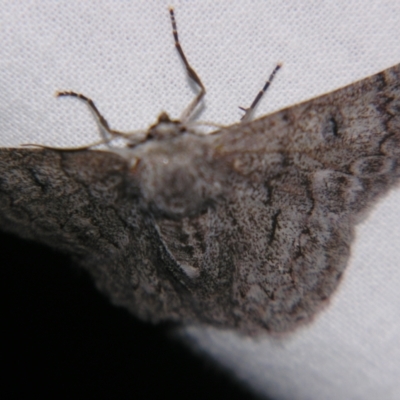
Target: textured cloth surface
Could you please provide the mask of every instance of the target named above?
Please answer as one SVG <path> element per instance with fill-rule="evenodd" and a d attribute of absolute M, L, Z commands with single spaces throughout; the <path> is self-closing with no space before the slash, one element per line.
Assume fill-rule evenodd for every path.
<path fill-rule="evenodd" d="M 93 99 L 113 128 L 126 131 L 146 128 L 163 109 L 176 119 L 194 96 L 174 47 L 166 1 L 48 1 L 33 2 L 3 1 L 0 13 L 0 90 L 0 145 L 4 147 L 33 143 L 57 146 L 80 146 L 99 140 L 96 126 L 85 106 L 75 99 L 54 99 L 53 94 L 58 90 L 74 90 L 85 94 Z M 276 64 L 281 61 L 284 65 L 257 111 L 258 116 L 325 93 L 356 81 L 400 62 L 400 1 L 342 0 L 331 2 L 289 0 L 277 2 L 239 0 L 235 2 L 204 1 L 200 2 L 174 1 L 180 38 L 185 52 L 206 86 L 207 94 L 201 119 L 226 124 L 237 122 L 241 115 L 237 106 L 248 106 Z M 328 307 L 312 324 L 287 337 L 258 339 L 240 338 L 231 333 L 209 329 L 187 328 L 186 333 L 193 341 L 260 393 L 283 399 L 396 399 L 400 391 L 400 252 L 399 246 L 400 191 L 396 190 L 380 203 L 357 231 L 357 238 L 349 265 L 341 286 Z"/>

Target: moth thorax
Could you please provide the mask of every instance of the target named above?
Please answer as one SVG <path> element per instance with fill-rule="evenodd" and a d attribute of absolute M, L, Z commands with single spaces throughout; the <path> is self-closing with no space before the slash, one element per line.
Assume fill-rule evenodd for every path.
<path fill-rule="evenodd" d="M 170 141 L 150 142 L 147 150 L 140 155 L 140 161 L 131 171 L 140 183 L 140 189 L 143 196 L 144 204 L 148 205 L 152 211 L 173 218 L 195 215 L 204 211 L 221 193 L 222 185 L 218 175 L 204 153 L 201 146 L 195 147 L 192 142 L 193 149 L 188 149 L 187 142 L 184 137 Z"/>

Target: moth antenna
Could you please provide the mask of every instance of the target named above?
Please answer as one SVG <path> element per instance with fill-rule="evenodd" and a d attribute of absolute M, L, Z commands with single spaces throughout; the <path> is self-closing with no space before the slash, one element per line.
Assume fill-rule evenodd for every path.
<path fill-rule="evenodd" d="M 180 120 L 184 123 L 190 118 L 193 112 L 198 105 L 200 103 L 206 92 L 205 88 L 201 80 L 195 71 L 191 66 L 188 61 L 184 53 L 181 45 L 179 40 L 176 21 L 173 7 L 169 7 L 169 10 L 172 27 L 172 31 L 175 42 L 175 46 L 183 63 L 184 63 L 188 76 L 199 86 L 200 92 L 196 96 L 186 108 L 181 116 Z"/>
<path fill-rule="evenodd" d="M 241 121 L 244 122 L 250 120 L 254 111 L 255 108 L 260 101 L 262 97 L 269 87 L 278 71 L 282 66 L 282 64 L 278 63 L 270 75 L 263 88 L 259 92 L 253 101 L 249 108 L 239 107 L 242 110 L 246 113 L 242 116 Z"/>
<path fill-rule="evenodd" d="M 95 104 L 91 99 L 84 95 L 76 92 L 70 91 L 63 91 L 59 92 L 56 92 L 56 97 L 75 97 L 81 100 L 86 104 L 93 115 L 98 126 L 100 134 L 103 140 L 103 143 L 107 144 L 111 139 L 104 133 L 107 132 L 111 136 L 113 136 L 113 132 L 109 127 L 108 123 L 99 111 Z"/>
<path fill-rule="evenodd" d="M 146 134 L 144 138 L 139 138 L 136 141 L 132 140 L 136 132 L 123 132 L 110 129 L 109 125 L 107 121 L 100 112 L 93 101 L 93 100 L 82 94 L 76 92 L 70 91 L 62 91 L 56 93 L 56 97 L 67 97 L 65 96 L 75 97 L 81 100 L 86 104 L 93 115 L 98 126 L 100 134 L 102 141 L 95 144 L 104 144 L 109 146 L 110 141 L 116 137 L 121 137 L 128 140 L 135 145 L 141 142 L 146 140 Z M 90 148 L 94 145 L 89 145 L 78 149 Z M 138 131 L 138 133 L 142 133 L 142 131 Z M 72 149 L 65 149 L 68 150 L 74 150 Z"/>

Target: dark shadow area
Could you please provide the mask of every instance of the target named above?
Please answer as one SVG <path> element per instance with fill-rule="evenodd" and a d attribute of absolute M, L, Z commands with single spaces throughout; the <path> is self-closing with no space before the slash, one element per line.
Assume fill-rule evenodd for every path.
<path fill-rule="evenodd" d="M 31 398 L 36 395 L 42 398 L 55 398 L 64 397 L 122 399 L 127 398 L 150 399 L 254 399 L 253 395 L 208 361 L 194 356 L 183 344 L 169 337 L 167 326 L 153 326 L 137 320 L 126 311 L 111 305 L 106 298 L 97 291 L 86 273 L 72 264 L 69 258 L 42 246 L 1 233 L 0 237 L 2 261 L 1 271 L 2 319 L 2 342 L 1 358 L 3 370 L 2 398 Z"/>

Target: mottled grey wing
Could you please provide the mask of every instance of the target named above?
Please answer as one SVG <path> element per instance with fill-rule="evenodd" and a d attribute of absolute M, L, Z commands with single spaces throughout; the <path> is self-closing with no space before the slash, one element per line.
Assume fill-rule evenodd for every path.
<path fill-rule="evenodd" d="M 335 289 L 347 262 L 354 226 L 374 199 L 398 181 L 400 146 L 399 119 L 400 67 L 394 68 L 333 93 L 246 124 L 236 125 L 211 136 L 187 142 L 187 149 L 200 148 L 198 154 L 208 154 L 204 161 L 196 155 L 183 171 L 205 182 L 219 183 L 209 189 L 204 184 L 196 186 L 195 192 L 188 189 L 185 198 L 178 201 L 186 211 L 173 216 L 160 212 L 149 204 L 144 179 L 130 172 L 126 160 L 107 152 L 85 151 L 79 152 L 21 149 L 4 149 L 0 151 L 0 227 L 70 253 L 94 275 L 97 285 L 109 294 L 114 302 L 125 306 L 141 318 L 154 321 L 166 319 L 190 322 L 207 322 L 217 326 L 234 327 L 243 332 L 286 331 L 311 318 Z M 175 193 L 174 188 L 165 187 L 167 193 Z M 190 136 L 182 136 L 182 142 L 191 140 Z M 185 196 L 185 187 L 176 192 Z M 188 207 L 192 197 L 194 206 Z"/>
<path fill-rule="evenodd" d="M 348 260 L 354 225 L 363 217 L 371 204 L 391 186 L 398 182 L 400 173 L 400 66 L 396 67 L 335 92 L 243 125 L 234 126 L 216 135 L 212 145 L 215 159 L 224 160 L 226 178 L 224 196 L 201 215 L 174 220 L 158 218 L 157 222 L 162 240 L 181 270 L 181 280 L 190 288 L 200 304 L 197 315 L 202 315 L 201 319 L 236 327 L 243 331 L 256 331 L 262 328 L 272 331 L 287 331 L 312 317 L 336 288 Z"/>
<path fill-rule="evenodd" d="M 0 228 L 28 239 L 38 241 L 70 254 L 91 272 L 99 288 L 109 294 L 114 303 L 126 306 L 137 315 L 148 320 L 176 319 L 179 314 L 174 313 L 175 308 L 180 309 L 179 288 L 171 278 L 161 258 L 157 236 L 152 218 L 138 208 L 139 200 L 134 188 L 127 184 L 127 164 L 125 160 L 109 152 L 93 151 L 79 151 L 75 152 L 29 149 L 0 149 Z"/>

